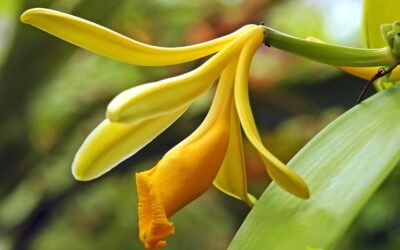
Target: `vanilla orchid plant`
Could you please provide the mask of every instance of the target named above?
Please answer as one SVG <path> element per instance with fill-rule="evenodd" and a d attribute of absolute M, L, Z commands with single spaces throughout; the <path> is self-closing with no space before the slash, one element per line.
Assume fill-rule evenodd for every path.
<path fill-rule="evenodd" d="M 72 166 L 73 176 L 78 180 L 87 181 L 99 177 L 141 149 L 161 133 L 181 116 L 196 99 L 204 93 L 218 80 L 218 85 L 210 110 L 201 125 L 188 137 L 166 153 L 158 163 L 148 171 L 136 173 L 136 181 L 138 196 L 139 237 L 146 248 L 151 249 L 166 246 L 165 238 L 175 232 L 175 227 L 169 218 L 203 193 L 213 184 L 224 193 L 241 200 L 253 207 L 257 199 L 247 192 L 246 176 L 241 129 L 259 154 L 265 165 L 268 175 L 283 189 L 297 197 L 307 199 L 311 196 L 306 182 L 265 148 L 256 126 L 249 101 L 248 90 L 248 77 L 252 58 L 258 47 L 263 43 L 317 61 L 338 66 L 347 66 L 346 70 L 355 71 L 363 67 L 390 66 L 398 62 L 394 42 L 385 47 L 368 49 L 352 48 L 316 42 L 310 40 L 292 37 L 262 25 L 247 25 L 233 33 L 220 38 L 196 45 L 172 48 L 158 47 L 144 44 L 89 21 L 71 15 L 48 9 L 37 8 L 26 11 L 21 17 L 21 21 L 36 27 L 75 45 L 104 56 L 126 63 L 147 66 L 163 66 L 184 63 L 208 56 L 211 56 L 203 65 L 185 74 L 133 87 L 124 91 L 115 97 L 107 107 L 106 118 L 90 133 L 77 153 Z M 367 68 L 372 72 L 378 68 Z"/>

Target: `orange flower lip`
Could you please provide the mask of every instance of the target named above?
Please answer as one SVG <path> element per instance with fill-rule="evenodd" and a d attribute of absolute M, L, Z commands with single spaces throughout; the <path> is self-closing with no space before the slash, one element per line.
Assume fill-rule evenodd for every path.
<path fill-rule="evenodd" d="M 150 249 L 162 247 L 166 245 L 166 241 L 161 240 L 175 232 L 175 228 L 173 224 L 167 220 L 167 216 L 162 205 L 162 201 L 159 192 L 155 191 L 149 176 L 154 169 L 143 173 L 137 173 L 136 176 L 137 189 L 139 196 L 138 210 L 139 214 L 139 228 L 140 230 L 139 237 L 146 248 Z M 147 172 L 150 172 L 148 176 Z"/>
<path fill-rule="evenodd" d="M 154 248 L 165 246 L 164 238 L 174 233 L 175 229 L 173 224 L 169 222 L 168 218 L 206 191 L 213 183 L 225 158 L 228 147 L 230 134 L 231 111 L 233 107 L 233 79 L 232 74 L 236 66 L 236 62 L 232 62 L 224 72 L 221 78 L 211 109 L 202 124 L 187 138 L 168 152 L 152 169 L 136 174 L 137 187 L 139 200 L 138 204 L 139 220 L 139 238 L 147 248 Z"/>
<path fill-rule="evenodd" d="M 216 176 L 224 158 L 229 140 L 229 134 L 227 128 L 228 124 L 223 124 L 221 127 L 218 123 L 204 134 L 196 133 L 191 134 L 195 137 L 202 136 L 193 140 L 189 137 L 184 141 L 165 155 L 155 167 L 150 170 L 136 174 L 137 187 L 139 199 L 138 203 L 139 221 L 139 238 L 147 248 L 156 248 L 167 244 L 162 239 L 174 233 L 175 229 L 172 223 L 168 221 L 169 217 L 195 199 L 207 190 L 211 185 Z"/>

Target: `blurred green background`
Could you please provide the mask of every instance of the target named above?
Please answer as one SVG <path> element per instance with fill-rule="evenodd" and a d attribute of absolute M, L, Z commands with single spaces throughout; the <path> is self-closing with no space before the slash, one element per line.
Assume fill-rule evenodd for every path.
<path fill-rule="evenodd" d="M 73 14 L 98 23 L 143 42 L 163 46 L 180 46 L 208 40 L 231 32 L 245 24 L 265 22 L 268 26 L 299 37 L 315 36 L 327 41 L 345 45 L 360 46 L 361 0 L 219 0 L 212 1 L 190 0 L 112 0 L 0 0 L 0 250 L 80 250 L 143 249 L 137 237 L 137 202 L 134 172 L 152 167 L 163 154 L 195 129 L 205 115 L 209 106 L 213 90 L 201 97 L 181 119 L 145 148 L 106 175 L 92 182 L 79 183 L 72 178 L 70 167 L 75 153 L 89 132 L 103 119 L 107 103 L 119 92 L 132 86 L 176 75 L 192 70 L 205 60 L 169 67 L 142 67 L 123 64 L 86 52 L 34 28 L 20 23 L 19 16 L 24 10 L 34 7 L 47 7 Z M 306 142 L 331 121 L 353 105 L 361 88 L 365 82 L 343 73 L 332 67 L 308 61 L 271 48 L 261 47 L 253 60 L 250 87 L 252 107 L 266 146 L 287 162 Z M 225 249 L 250 209 L 245 205 L 212 189 L 171 218 L 177 229 L 176 234 L 168 239 L 168 249 Z M 398 168 L 383 185 L 358 217 L 337 247 L 342 250 L 369 249 L 391 250 L 400 249 L 400 171 Z M 246 143 L 246 159 L 250 190 L 256 194 L 261 194 L 270 181 L 254 150 Z"/>

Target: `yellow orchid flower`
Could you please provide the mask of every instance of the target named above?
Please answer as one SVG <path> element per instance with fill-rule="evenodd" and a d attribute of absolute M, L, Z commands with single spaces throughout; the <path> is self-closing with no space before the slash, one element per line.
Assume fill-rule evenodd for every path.
<path fill-rule="evenodd" d="M 309 198 L 309 191 L 304 181 L 264 147 L 255 123 L 249 102 L 247 86 L 251 60 L 256 50 L 263 41 L 265 30 L 262 26 L 248 25 L 227 36 L 204 43 L 185 47 L 169 48 L 151 46 L 133 40 L 101 26 L 74 16 L 47 9 L 30 9 L 21 16 L 21 20 L 60 38 L 88 50 L 123 62 L 141 65 L 154 66 L 176 64 L 186 62 L 210 55 L 215 54 L 201 66 L 194 70 L 182 75 L 134 87 L 121 93 L 112 100 L 107 108 L 106 119 L 95 128 L 87 138 L 76 155 L 72 167 L 73 176 L 79 180 L 89 180 L 99 177 L 142 148 L 180 117 L 195 99 L 209 89 L 212 84 L 219 78 L 219 82 L 213 103 L 203 123 L 188 137 L 172 149 L 150 170 L 136 174 L 136 181 L 139 198 L 139 238 L 148 249 L 166 246 L 164 238 L 175 232 L 174 226 L 168 219 L 173 214 L 207 190 L 212 184 L 228 195 L 242 200 L 252 207 L 256 200 L 247 190 L 241 131 L 241 125 L 250 142 L 256 148 L 265 164 L 268 173 L 277 184 L 287 191 L 301 198 Z"/>
<path fill-rule="evenodd" d="M 194 199 L 207 190 L 214 180 L 225 157 L 229 142 L 231 110 L 232 108 L 232 92 L 236 63 L 232 62 L 223 72 L 215 96 L 213 103 L 207 116 L 199 128 L 183 141 L 168 152 L 156 165 L 153 169 L 140 173 L 136 174 L 137 185 L 139 197 L 139 236 L 141 240 L 147 248 L 153 248 L 165 245 L 165 242 L 159 240 L 174 232 L 173 225 L 166 219 Z"/>
<path fill-rule="evenodd" d="M 123 92 L 111 101 L 107 110 L 107 120 L 99 125 L 89 136 L 76 155 L 73 165 L 73 172 L 75 177 L 80 180 L 90 180 L 103 174 L 119 163 L 139 150 L 165 129 L 179 117 L 195 98 L 199 96 L 208 89 L 219 74 L 216 70 L 227 64 L 238 51 L 245 38 L 250 37 L 258 27 L 254 26 L 236 39 L 199 68 L 183 75 L 148 84 L 138 86 Z M 150 129 L 147 123 L 153 123 Z"/>

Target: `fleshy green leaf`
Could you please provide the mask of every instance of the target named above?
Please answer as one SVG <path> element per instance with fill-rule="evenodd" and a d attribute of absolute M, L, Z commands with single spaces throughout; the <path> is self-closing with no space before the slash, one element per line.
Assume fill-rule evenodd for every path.
<path fill-rule="evenodd" d="M 317 248 L 332 249 L 358 213 L 378 187 L 400 161 L 400 88 L 394 87 L 381 92 L 347 112 L 332 123 L 320 133 L 311 141 L 287 164 L 305 178 L 311 190 L 311 198 L 305 201 L 294 197 L 282 191 L 273 183 L 262 196 L 241 227 L 230 246 L 230 250 L 242 249 L 251 250 L 261 249 L 278 250 L 304 250 L 308 245 Z"/>
<path fill-rule="evenodd" d="M 396 0 L 391 1 L 373 0 L 364 0 L 363 13 L 363 27 L 364 39 L 366 47 L 371 48 L 376 48 L 388 46 L 386 42 L 382 37 L 380 28 L 381 24 L 390 24 L 396 21 L 400 21 L 400 1 Z"/>

